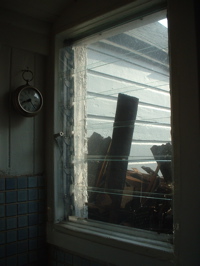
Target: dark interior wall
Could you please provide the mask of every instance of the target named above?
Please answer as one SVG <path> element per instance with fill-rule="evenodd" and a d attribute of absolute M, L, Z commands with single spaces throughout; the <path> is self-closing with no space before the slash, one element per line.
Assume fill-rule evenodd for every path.
<path fill-rule="evenodd" d="M 29 83 L 37 88 L 43 93 L 45 92 L 46 60 L 46 56 L 36 51 L 30 51 L 22 41 L 21 48 L 15 47 L 13 39 L 13 47 L 10 43 L 7 45 L 0 42 L 0 78 L 1 82 L 0 97 L 0 158 L 1 156 L 0 165 L 0 265 L 46 265 L 47 256 L 46 255 L 45 230 L 46 218 L 46 182 L 44 174 L 44 108 L 38 116 L 31 118 L 24 117 L 17 113 L 13 107 L 11 99 L 13 90 L 26 83 L 22 77 L 22 70 L 29 68 L 34 73 L 34 79 Z"/>
<path fill-rule="evenodd" d="M 28 118 L 21 115 L 13 108 L 12 100 L 11 100 L 13 91 L 20 86 L 26 84 L 22 77 L 22 70 L 29 68 L 33 72 L 34 76 L 33 80 L 29 84 L 36 87 L 44 94 L 45 88 L 45 70 L 46 60 L 45 56 L 22 49 L 12 47 L 5 45 L 0 45 L 0 55 L 1 59 L 0 64 L 0 77 L 1 81 L 0 100 L 0 109 L 1 125 L 0 130 L 1 136 L 0 143 L 1 147 L 0 154 L 2 159 L 0 162 L 0 170 L 2 174 L 11 175 L 22 175 L 27 174 L 32 175 L 44 172 L 44 109 L 35 117 Z"/>
<path fill-rule="evenodd" d="M 200 29 L 200 15 L 199 17 L 200 11 L 200 2 L 198 0 L 194 0 L 195 14 L 195 23 L 196 27 L 195 31 L 196 30 L 197 46 L 198 64 L 198 69 L 200 69 L 200 33 L 199 35 Z M 199 77 L 199 91 L 200 89 L 200 75 Z M 199 97 L 199 101 L 200 103 L 200 99 Z M 199 109 L 199 113 L 200 115 L 200 111 Z"/>
<path fill-rule="evenodd" d="M 69 266 L 114 266 L 113 264 L 97 261 L 93 259 L 86 257 L 82 256 L 77 253 L 76 254 L 66 250 L 50 245 L 48 247 L 48 265 L 52 265 Z"/>

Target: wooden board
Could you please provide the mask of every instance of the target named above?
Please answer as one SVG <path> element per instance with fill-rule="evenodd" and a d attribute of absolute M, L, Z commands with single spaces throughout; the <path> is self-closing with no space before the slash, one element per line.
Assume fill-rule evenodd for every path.
<path fill-rule="evenodd" d="M 0 117 L 1 115 L 0 122 L 0 155 L 0 174 L 2 173 L 9 173 L 10 158 L 10 151 L 9 146 L 10 136 L 9 123 L 10 125 L 9 114 L 9 109 L 10 101 L 9 97 L 10 83 L 10 66 L 11 48 L 6 46 L 1 45 L 0 48 L 0 78 L 1 82 L 0 95 Z"/>
<path fill-rule="evenodd" d="M 11 162 L 10 166 L 12 174 L 24 174 L 33 173 L 33 143 L 34 133 L 33 128 L 34 130 L 33 124 L 34 118 L 28 118 L 24 117 L 19 114 L 14 110 L 13 106 L 11 106 L 10 118 L 11 122 L 10 126 L 11 134 L 11 141 L 10 143 L 11 147 L 10 162 Z M 26 83 L 22 78 L 22 70 L 28 68 L 33 71 L 34 67 L 34 54 L 30 53 L 23 50 L 16 49 L 12 49 L 12 53 L 11 80 L 11 93 L 18 87 Z M 29 83 L 33 86 L 33 81 Z"/>
<path fill-rule="evenodd" d="M 45 100 L 45 90 L 46 66 L 46 62 L 45 57 L 37 54 L 36 56 L 35 54 L 35 70 L 34 68 L 35 75 L 34 82 L 34 86 L 42 92 L 44 101 L 44 105 L 42 110 L 34 119 L 34 168 L 33 170 L 35 174 L 44 171 L 44 153 L 45 133 L 44 128 L 45 128 L 44 124 L 44 120 Z"/>

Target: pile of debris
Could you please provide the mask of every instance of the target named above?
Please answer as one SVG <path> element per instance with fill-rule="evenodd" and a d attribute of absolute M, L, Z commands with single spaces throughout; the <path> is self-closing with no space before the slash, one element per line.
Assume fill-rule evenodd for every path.
<path fill-rule="evenodd" d="M 104 139 L 102 136 L 94 132 L 88 141 L 89 156 L 95 154 L 95 160 L 90 160 L 88 163 L 88 192 L 89 196 L 88 201 L 88 218 L 100 221 L 149 230 L 156 231 L 160 233 L 172 233 L 173 229 L 172 196 L 173 192 L 171 168 L 171 159 L 172 151 L 171 144 L 168 143 L 160 146 L 153 146 L 151 150 L 157 163 L 157 167 L 155 171 L 148 167 L 142 166 L 144 173 L 135 168 L 131 170 L 126 170 L 124 184 L 122 189 L 116 189 L 116 185 L 111 185 L 110 179 L 114 182 L 114 178 L 109 166 L 112 161 L 108 154 L 111 141 L 110 137 Z M 124 179 L 123 174 L 116 177 L 119 179 Z M 118 169 L 119 173 L 123 172 Z"/>
<path fill-rule="evenodd" d="M 104 138 L 99 134 L 94 132 L 88 141 L 88 177 L 88 217 L 91 219 L 145 229 L 159 232 L 172 233 L 173 216 L 172 211 L 172 181 L 171 166 L 172 148 L 170 142 L 164 145 L 151 147 L 152 153 L 157 163 L 157 167 L 155 171 L 147 167 L 143 166 L 144 174 L 136 169 L 128 170 L 128 161 L 133 137 L 134 125 L 136 118 L 138 103 L 139 99 L 119 93 L 114 124 L 112 137 Z M 159 176 L 160 171 L 162 176 Z"/>

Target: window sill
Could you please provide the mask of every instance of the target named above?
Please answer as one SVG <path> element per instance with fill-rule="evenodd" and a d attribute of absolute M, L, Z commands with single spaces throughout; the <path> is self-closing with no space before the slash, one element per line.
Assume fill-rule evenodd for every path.
<path fill-rule="evenodd" d="M 64 222 L 57 224 L 47 224 L 47 242 L 51 244 L 70 251 L 73 252 L 78 253 L 83 256 L 89 257 L 94 259 L 111 263 L 118 265 L 133 265 L 132 263 L 134 260 L 134 265 L 141 265 L 145 260 L 148 265 L 155 265 L 162 262 L 162 265 L 173 265 L 174 258 L 173 245 L 167 241 L 167 237 L 153 232 L 146 232 L 142 230 L 134 230 L 134 235 L 130 233 L 128 234 L 123 233 L 124 230 L 113 231 L 115 225 L 109 226 L 109 225 L 102 228 L 97 227 L 98 222 L 90 222 L 83 220 L 79 221 L 75 220 L 75 221 Z"/>

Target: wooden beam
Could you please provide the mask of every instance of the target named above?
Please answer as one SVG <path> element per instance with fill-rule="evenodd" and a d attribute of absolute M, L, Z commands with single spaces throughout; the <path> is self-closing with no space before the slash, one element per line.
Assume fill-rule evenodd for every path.
<path fill-rule="evenodd" d="M 125 183 L 128 163 L 128 159 L 130 152 L 133 135 L 134 127 L 134 123 L 135 123 L 138 105 L 138 98 L 137 98 L 123 94 L 119 94 L 118 99 L 115 118 L 112 139 L 109 156 L 109 162 L 106 173 L 106 187 L 109 193 L 109 189 L 115 190 L 119 190 L 123 191 Z M 120 207 L 121 201 L 122 196 L 113 194 L 111 195 L 112 201 L 112 209 L 110 215 L 110 222 L 117 222 L 116 211 Z"/>

